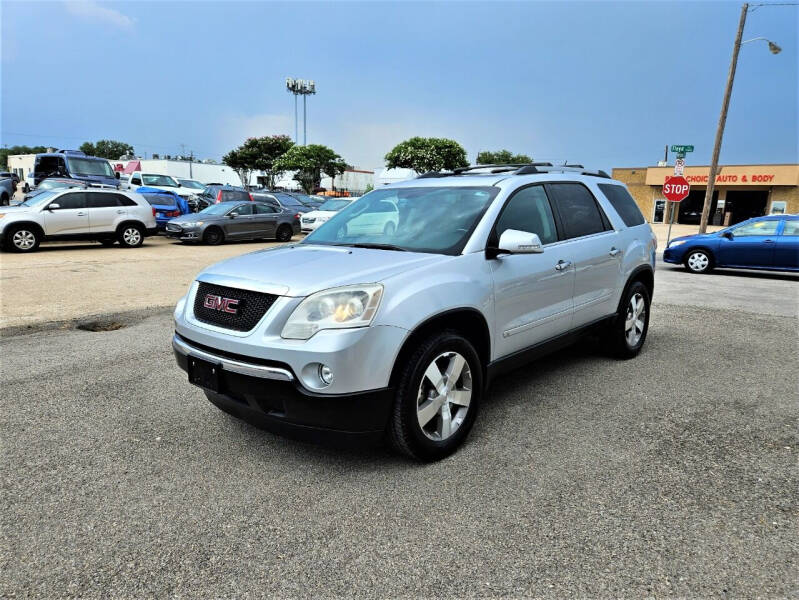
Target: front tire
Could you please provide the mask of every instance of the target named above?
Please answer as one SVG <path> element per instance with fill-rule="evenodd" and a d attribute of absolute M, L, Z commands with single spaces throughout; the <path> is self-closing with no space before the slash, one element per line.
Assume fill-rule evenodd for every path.
<path fill-rule="evenodd" d="M 217 245 L 221 244 L 224 240 L 224 234 L 219 228 L 215 227 L 211 227 L 205 231 L 203 236 L 203 240 L 206 244 L 211 245 Z"/>
<path fill-rule="evenodd" d="M 483 388 L 482 366 L 477 352 L 469 341 L 455 331 L 446 331 L 427 338 L 416 349 L 402 368 L 392 413 L 387 429 L 387 440 L 396 450 L 418 460 L 428 462 L 442 459 L 455 451 L 465 439 L 476 418 Z"/>
<path fill-rule="evenodd" d="M 714 261 L 712 255 L 707 251 L 703 249 L 695 250 L 689 252 L 685 259 L 684 266 L 690 273 L 701 274 L 709 273 L 714 268 Z"/>
<path fill-rule="evenodd" d="M 616 317 L 610 325 L 608 336 L 611 348 L 617 358 L 626 359 L 633 358 L 639 354 L 645 342 L 648 331 L 650 308 L 650 294 L 648 288 L 641 281 L 636 281 L 627 290 Z"/>
<path fill-rule="evenodd" d="M 11 227 L 8 233 L 7 242 L 7 246 L 10 250 L 23 253 L 36 251 L 41 241 L 41 234 L 36 230 L 32 228 L 24 226 Z"/>
<path fill-rule="evenodd" d="M 132 224 L 122 225 L 119 231 L 118 238 L 120 245 L 124 248 L 132 248 L 139 247 L 143 244 L 144 238 L 144 234 L 143 230 L 140 226 Z"/>

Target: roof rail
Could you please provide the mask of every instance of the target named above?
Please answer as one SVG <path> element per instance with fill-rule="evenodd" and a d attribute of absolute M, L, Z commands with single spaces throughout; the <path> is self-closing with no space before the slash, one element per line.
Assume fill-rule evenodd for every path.
<path fill-rule="evenodd" d="M 612 177 L 602 170 L 587 170 L 581 165 L 574 164 L 558 165 L 554 165 L 549 162 L 536 162 L 524 164 L 510 164 L 500 165 L 496 164 L 482 165 L 475 165 L 467 167 L 456 168 L 452 172 L 430 171 L 418 176 L 417 179 L 428 178 L 438 178 L 461 175 L 468 175 L 470 171 L 481 169 L 491 169 L 487 172 L 493 174 L 503 173 L 507 172 L 516 175 L 541 174 L 545 173 L 570 172 L 588 176 L 592 176 L 610 179 Z"/>
<path fill-rule="evenodd" d="M 450 175 L 450 173 L 442 173 L 438 171 L 429 171 L 421 175 L 417 176 L 417 179 L 428 178 L 435 178 L 444 177 Z"/>
<path fill-rule="evenodd" d="M 546 166 L 529 165 L 521 168 L 514 172 L 518 175 L 542 173 L 564 172 L 569 172 L 578 173 L 582 175 L 593 176 L 610 179 L 611 177 L 605 171 L 599 170 L 594 171 L 585 169 L 581 166 L 573 165 L 554 166 L 550 164 Z"/>

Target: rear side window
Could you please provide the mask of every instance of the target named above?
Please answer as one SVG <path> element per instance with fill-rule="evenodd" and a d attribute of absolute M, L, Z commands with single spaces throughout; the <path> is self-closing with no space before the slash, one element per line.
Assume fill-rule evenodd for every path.
<path fill-rule="evenodd" d="M 81 209 L 86 207 L 86 198 L 85 200 L 86 193 L 82 192 L 72 192 L 63 195 L 54 200 L 54 203 L 58 204 L 61 209 Z"/>
<path fill-rule="evenodd" d="M 92 192 L 86 192 L 87 202 L 87 207 L 90 208 L 114 207 L 119 206 L 117 194 Z"/>
<path fill-rule="evenodd" d="M 626 226 L 630 227 L 644 224 L 645 220 L 633 198 L 623 186 L 607 184 L 599 184 L 598 186 L 603 193 L 607 198 Z"/>
<path fill-rule="evenodd" d="M 498 239 L 506 229 L 513 229 L 537 234 L 544 245 L 557 241 L 557 232 L 550 203 L 542 185 L 524 188 L 513 195 L 506 205 L 497 223 L 496 230 Z"/>
<path fill-rule="evenodd" d="M 117 201 L 119 206 L 137 206 L 136 202 L 124 195 L 120 194 L 115 194 Z"/>
<path fill-rule="evenodd" d="M 790 220 L 785 222 L 785 224 L 782 235 L 789 235 L 794 236 L 799 235 L 799 220 Z"/>
<path fill-rule="evenodd" d="M 586 187 L 577 183 L 555 183 L 550 186 L 564 229 L 564 238 L 569 239 L 599 233 L 608 229 L 595 199 Z"/>
<path fill-rule="evenodd" d="M 256 203 L 254 207 L 256 214 L 274 214 L 277 212 L 274 207 L 268 205 L 263 203 Z"/>

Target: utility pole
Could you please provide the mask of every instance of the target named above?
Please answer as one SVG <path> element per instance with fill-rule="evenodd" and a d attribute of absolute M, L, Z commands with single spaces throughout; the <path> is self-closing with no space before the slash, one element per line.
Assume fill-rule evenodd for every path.
<path fill-rule="evenodd" d="M 298 142 L 298 107 L 297 94 L 294 94 L 295 121 L 295 125 L 294 138 L 295 146 Z"/>
<path fill-rule="evenodd" d="M 708 180 L 699 229 L 700 234 L 706 232 L 718 168 L 719 155 L 722 141 L 737 64 L 749 3 L 743 3 L 732 55 L 721 111 L 717 127 Z"/>
<path fill-rule="evenodd" d="M 307 117 L 306 100 L 307 96 L 303 93 L 303 124 L 304 126 L 303 145 L 307 145 Z"/>

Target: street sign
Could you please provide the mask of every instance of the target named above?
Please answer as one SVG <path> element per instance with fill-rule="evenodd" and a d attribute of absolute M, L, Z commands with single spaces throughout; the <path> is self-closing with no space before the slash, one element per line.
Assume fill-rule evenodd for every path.
<path fill-rule="evenodd" d="M 662 190 L 663 196 L 668 200 L 672 202 L 680 202 L 687 197 L 689 193 L 690 185 L 684 177 L 680 176 L 674 176 L 672 177 L 667 177 L 664 183 Z"/>
<path fill-rule="evenodd" d="M 684 172 L 685 162 L 684 158 L 678 158 L 675 160 L 674 173 L 675 176 L 682 176 Z"/>
<path fill-rule="evenodd" d="M 672 145 L 670 149 L 672 153 L 682 154 L 689 153 L 694 151 L 694 145 Z"/>

